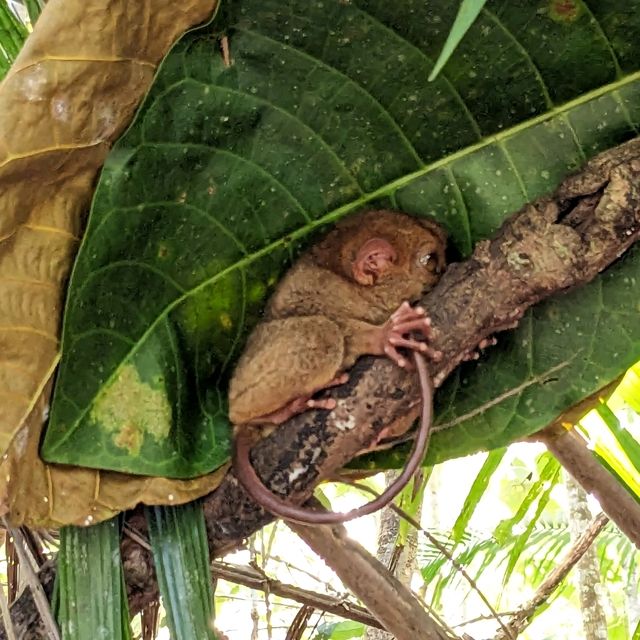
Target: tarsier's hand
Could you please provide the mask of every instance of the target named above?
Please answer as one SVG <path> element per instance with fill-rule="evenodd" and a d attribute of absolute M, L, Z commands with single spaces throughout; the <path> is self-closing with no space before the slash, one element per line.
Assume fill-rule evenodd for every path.
<path fill-rule="evenodd" d="M 412 368 L 411 362 L 399 352 L 397 348 L 404 348 L 422 353 L 437 362 L 442 356 L 441 352 L 431 348 L 427 342 L 431 332 L 431 322 L 422 307 L 412 307 L 406 300 L 390 317 L 382 328 L 383 352 L 399 366 L 408 369 Z M 411 332 L 417 332 L 421 334 L 422 339 L 405 336 Z"/>

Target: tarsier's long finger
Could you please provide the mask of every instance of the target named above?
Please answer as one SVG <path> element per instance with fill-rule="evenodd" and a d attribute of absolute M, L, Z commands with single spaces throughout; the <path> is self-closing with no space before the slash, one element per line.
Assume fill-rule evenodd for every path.
<path fill-rule="evenodd" d="M 393 320 L 404 315 L 405 314 L 413 312 L 413 309 L 410 304 L 405 300 L 392 314 L 390 317 Z"/>
<path fill-rule="evenodd" d="M 442 352 L 438 351 L 430 346 L 425 342 L 417 340 L 393 336 L 388 340 L 393 346 L 408 348 L 415 351 L 418 351 L 428 356 L 431 360 L 438 361 L 442 358 Z"/>
<path fill-rule="evenodd" d="M 390 317 L 392 322 L 395 324 L 425 317 L 426 313 L 422 307 L 412 307 L 405 301 Z"/>
<path fill-rule="evenodd" d="M 480 349 L 484 349 L 489 347 L 494 346 L 497 344 L 497 338 L 495 337 L 489 337 L 480 341 L 477 348 Z"/>
<path fill-rule="evenodd" d="M 397 333 L 402 334 L 417 330 L 422 332 L 424 336 L 429 336 L 431 329 L 431 320 L 428 318 L 421 318 L 394 325 L 393 330 Z"/>
<path fill-rule="evenodd" d="M 417 340 L 404 338 L 400 336 L 391 336 L 388 341 L 394 346 L 398 347 L 402 347 L 421 352 L 426 353 L 428 349 L 428 346 L 425 342 Z"/>
<path fill-rule="evenodd" d="M 330 381 L 325 385 L 324 384 L 323 389 L 341 385 L 349 381 L 349 376 L 346 372 L 337 376 Z"/>
<path fill-rule="evenodd" d="M 385 354 L 399 366 L 402 368 L 409 368 L 409 363 L 405 357 L 397 351 L 397 349 L 389 344 L 384 347 Z"/>

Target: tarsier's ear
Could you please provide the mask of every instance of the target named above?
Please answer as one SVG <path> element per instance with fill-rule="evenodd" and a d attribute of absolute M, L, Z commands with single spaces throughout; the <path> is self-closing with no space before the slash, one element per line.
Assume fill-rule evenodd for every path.
<path fill-rule="evenodd" d="M 363 285 L 373 285 L 388 269 L 397 260 L 397 253 L 391 244 L 387 240 L 380 238 L 373 238 L 364 243 L 359 249 L 352 266 L 352 274 L 355 281 Z"/>

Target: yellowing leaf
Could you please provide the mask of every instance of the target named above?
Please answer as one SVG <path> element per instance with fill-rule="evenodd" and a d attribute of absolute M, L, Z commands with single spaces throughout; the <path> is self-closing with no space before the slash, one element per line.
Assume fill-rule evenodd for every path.
<path fill-rule="evenodd" d="M 182 31 L 208 18 L 216 6 L 215 0 L 158 1 L 152 5 L 124 0 L 51 0 L 9 73 L 0 85 L 0 315 L 0 452 L 7 453 L 0 470 L 0 498 L 6 507 L 13 505 L 12 521 L 70 523 L 88 514 L 81 500 L 93 497 L 96 513 L 117 511 L 139 498 L 172 493 L 170 481 L 159 481 L 150 492 L 147 479 L 131 481 L 110 477 L 105 490 L 100 474 L 92 471 L 40 466 L 27 486 L 15 487 L 17 473 L 32 473 L 18 466 L 25 463 L 25 443 L 39 436 L 44 406 L 40 396 L 58 361 L 60 318 L 68 273 L 78 247 L 97 174 L 113 140 L 122 132 L 152 81 L 158 63 Z M 39 503 L 30 507 L 23 502 L 37 495 Z M 28 463 L 38 465 L 35 450 Z M 74 479 L 61 481 L 63 473 Z"/>
<path fill-rule="evenodd" d="M 181 504 L 192 500 L 213 490 L 224 476 L 229 466 L 224 466 L 212 473 L 192 480 L 182 481 L 163 478 L 137 476 L 69 466 L 43 463 L 37 454 L 50 388 L 48 384 L 34 405 L 34 409 L 12 442 L 0 469 L 0 514 L 7 514 L 15 525 L 27 524 L 32 527 L 58 527 L 71 524 L 86 525 L 108 519 L 123 510 L 133 507 L 139 503 L 152 504 Z"/>

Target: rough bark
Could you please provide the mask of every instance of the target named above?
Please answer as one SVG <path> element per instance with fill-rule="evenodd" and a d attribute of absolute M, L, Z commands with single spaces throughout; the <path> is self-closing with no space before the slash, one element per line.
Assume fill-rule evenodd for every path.
<path fill-rule="evenodd" d="M 591 546 L 576 566 L 575 581 L 580 601 L 584 635 L 584 640 L 607 640 L 607 622 L 605 613 L 598 590 L 600 586 L 601 578 L 598 559 L 595 548 Z M 578 539 L 583 531 L 587 528 L 592 518 L 587 499 L 587 494 L 571 476 L 565 473 L 565 481 L 569 505 L 569 526 L 573 540 Z"/>
<path fill-rule="evenodd" d="M 416 565 L 418 533 L 414 528 L 409 528 L 406 539 L 401 547 L 397 545 L 400 528 L 400 517 L 393 509 L 386 509 L 382 511 L 379 525 L 377 558 L 405 587 L 410 588 L 412 575 Z M 364 640 L 393 640 L 393 636 L 387 631 L 377 628 L 369 628 L 365 631 Z M 391 483 L 397 475 L 397 471 L 390 471 L 385 474 L 387 484 Z M 419 520 L 421 507 L 414 516 Z"/>

